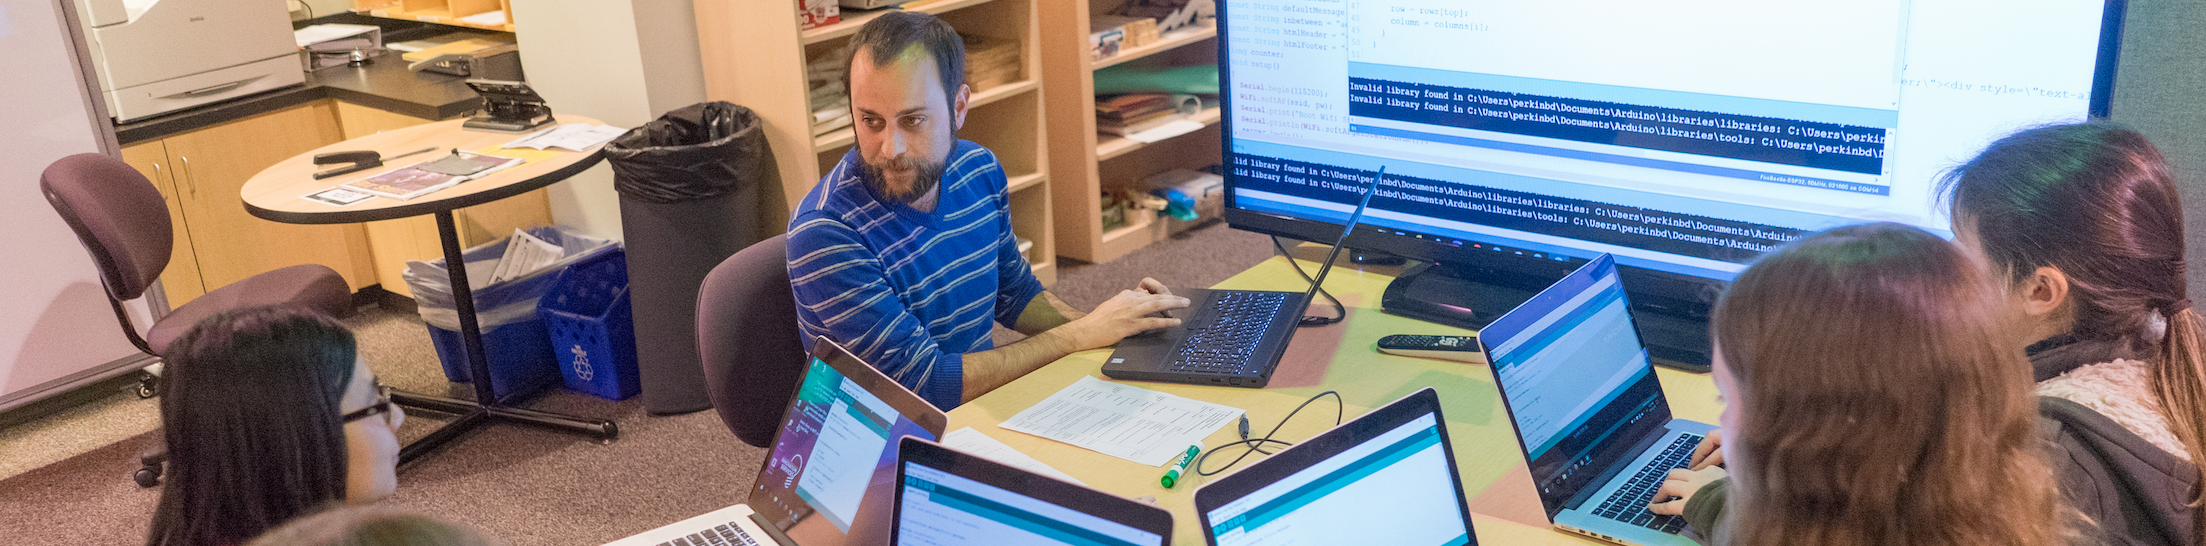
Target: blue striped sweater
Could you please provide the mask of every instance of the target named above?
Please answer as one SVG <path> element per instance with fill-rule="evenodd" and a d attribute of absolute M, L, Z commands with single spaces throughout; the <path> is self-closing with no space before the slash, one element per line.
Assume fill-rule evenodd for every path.
<path fill-rule="evenodd" d="M 921 212 L 903 203 L 883 202 L 863 182 L 862 158 L 854 148 L 809 193 L 790 220 L 788 243 L 788 266 L 802 330 L 807 340 L 823 335 L 835 341 L 946 412 L 962 403 L 963 354 L 993 349 L 989 319 L 1013 326 L 1029 301 L 1044 291 L 1017 247 L 1008 217 L 1005 174 L 993 153 L 971 141 L 959 140 L 949 159 L 934 213 Z"/>

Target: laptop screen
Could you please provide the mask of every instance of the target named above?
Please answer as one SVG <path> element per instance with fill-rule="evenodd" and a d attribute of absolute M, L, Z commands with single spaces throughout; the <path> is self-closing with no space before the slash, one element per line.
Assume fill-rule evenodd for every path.
<path fill-rule="evenodd" d="M 914 461 L 904 462 L 901 493 L 897 513 L 896 544 L 906 546 L 1016 545 L 1020 546 L 1162 546 L 1165 536 L 955 474 Z"/>
<path fill-rule="evenodd" d="M 1635 328 L 1613 258 L 1603 254 L 1500 318 L 1479 333 L 1530 465 L 1531 475 L 1551 509 L 1599 474 L 1603 460 L 1616 443 L 1633 441 L 1649 427 L 1636 425 L 1659 413 L 1662 418 L 1647 424 L 1659 429 L 1668 416 L 1650 360 Z"/>
<path fill-rule="evenodd" d="M 1455 546 L 1472 544 L 1471 530 L 1462 516 L 1453 473 L 1435 413 L 1429 412 L 1208 511 L 1204 516 L 1217 546 L 1282 546 L 1294 544 L 1381 544 L 1415 546 Z"/>
<path fill-rule="evenodd" d="M 875 473 L 894 468 L 895 452 L 889 448 L 894 439 L 907 435 L 933 439 L 933 435 L 888 403 L 819 358 L 812 358 L 771 453 L 758 477 L 758 485 L 782 512 L 801 516 L 809 511 L 826 519 L 847 534 Z"/>

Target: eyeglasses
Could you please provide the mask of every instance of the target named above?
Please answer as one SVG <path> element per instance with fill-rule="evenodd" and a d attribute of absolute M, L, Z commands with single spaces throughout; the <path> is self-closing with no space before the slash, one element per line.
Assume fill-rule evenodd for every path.
<path fill-rule="evenodd" d="M 341 422 L 348 423 L 380 414 L 385 415 L 387 423 L 395 426 L 392 400 L 389 389 L 382 386 L 376 381 L 377 402 L 365 408 L 344 414 Z"/>

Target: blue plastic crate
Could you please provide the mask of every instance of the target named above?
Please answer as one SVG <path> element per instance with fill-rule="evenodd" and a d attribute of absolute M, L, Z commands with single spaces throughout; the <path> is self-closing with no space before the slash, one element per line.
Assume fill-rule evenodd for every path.
<path fill-rule="evenodd" d="M 559 370 L 568 388 L 612 400 L 626 399 L 638 393 L 640 386 L 624 250 L 614 249 L 571 265 L 556 279 L 541 301 L 538 312 L 547 329 Z"/>
<path fill-rule="evenodd" d="M 502 400 L 539 389 L 557 380 L 559 363 L 554 357 L 543 319 L 533 319 L 503 325 L 482 331 L 481 341 L 491 372 L 494 396 Z M 469 382 L 471 377 L 459 332 L 428 326 L 429 333 L 448 379 L 457 382 Z"/>

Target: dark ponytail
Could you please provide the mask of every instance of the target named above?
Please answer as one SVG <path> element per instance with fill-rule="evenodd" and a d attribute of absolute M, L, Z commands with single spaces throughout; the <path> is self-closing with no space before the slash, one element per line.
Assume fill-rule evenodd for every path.
<path fill-rule="evenodd" d="M 2070 281 L 2075 320 L 2071 334 L 2085 340 L 2125 342 L 2138 354 L 2149 354 L 2153 391 L 2173 432 L 2194 463 L 2206 463 L 2206 353 L 2206 320 L 2188 307 L 2183 213 L 2172 170 L 2161 153 L 2142 134 L 2104 122 L 2034 128 L 1999 140 L 1975 158 L 1947 173 L 1941 184 L 1957 224 L 1969 223 L 1993 269 L 2017 283 L 2046 265 L 2060 270 Z M 2192 505 L 2206 501 L 2206 492 L 2193 491 Z"/>

